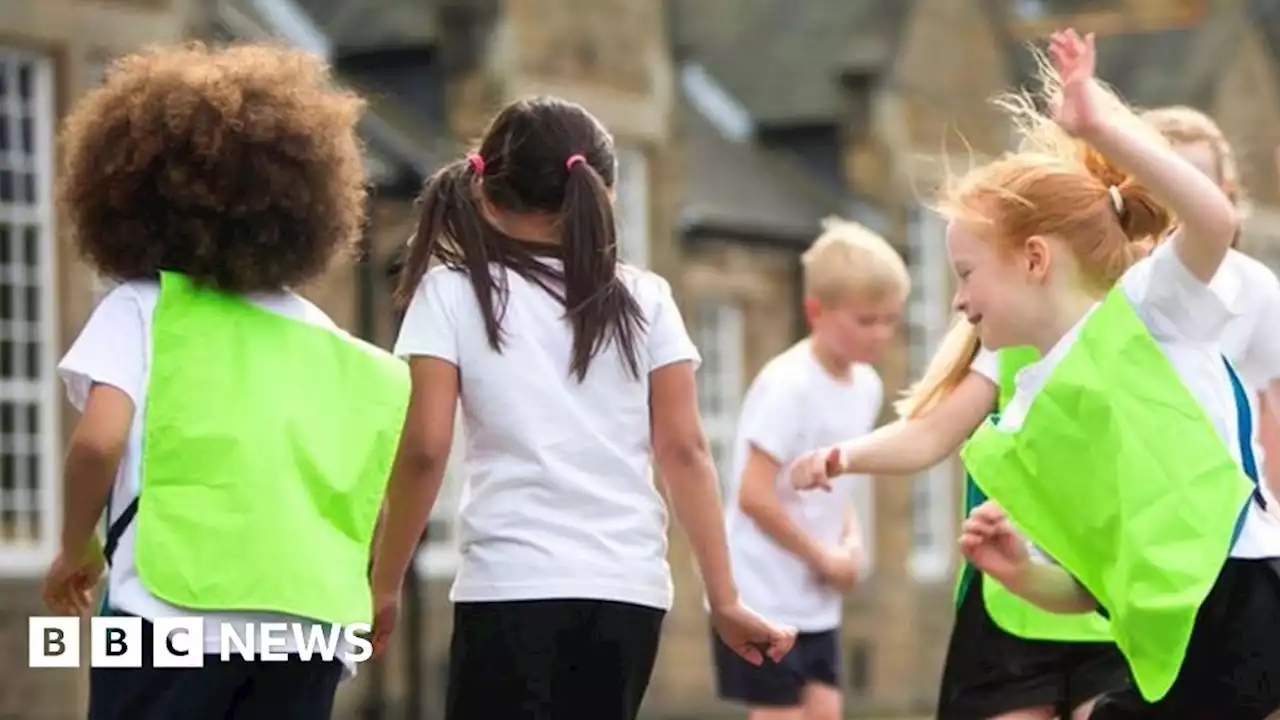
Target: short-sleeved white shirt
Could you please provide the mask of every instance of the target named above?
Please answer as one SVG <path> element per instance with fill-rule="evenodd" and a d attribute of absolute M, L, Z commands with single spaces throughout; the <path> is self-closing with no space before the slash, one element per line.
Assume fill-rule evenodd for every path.
<path fill-rule="evenodd" d="M 1257 260 L 1232 249 L 1210 285 L 1220 297 L 1233 316 L 1223 332 L 1221 341 L 1224 353 L 1236 368 L 1246 388 L 1255 394 L 1266 389 L 1271 382 L 1280 378 L 1280 304 L 1280 281 L 1272 271 Z"/>
<path fill-rule="evenodd" d="M 1203 408 L 1234 459 L 1241 462 L 1241 446 L 1234 389 L 1222 362 L 1225 334 L 1238 317 L 1234 312 L 1236 300 L 1251 296 L 1249 275 L 1232 270 L 1240 267 L 1236 257 L 1208 285 L 1200 281 L 1181 263 L 1173 243 L 1164 243 L 1126 272 L 1118 284 L 1186 387 Z M 1017 392 L 1000 415 L 1000 427 L 1010 430 L 1020 427 L 1038 392 L 1075 342 L 1087 317 L 1070 330 L 1041 360 L 1020 370 L 1016 378 Z M 1251 502 L 1241 534 L 1231 552 L 1232 557 L 1249 558 L 1280 557 L 1280 521 Z M 1275 503 L 1264 481 L 1259 484 L 1268 504 Z M 1255 439 L 1250 438 L 1255 456 L 1260 457 Z M 1234 364 L 1239 359 L 1227 355 Z"/>
<path fill-rule="evenodd" d="M 790 466 L 802 452 L 863 435 L 873 429 L 884 399 L 881 379 L 871 365 L 853 365 L 851 380 L 841 381 L 831 376 L 816 360 L 808 343 L 800 343 L 770 361 L 754 380 L 742 403 L 733 458 L 733 474 L 726 482 L 726 523 L 733 567 L 742 600 L 767 618 L 807 632 L 827 631 L 841 626 L 842 594 L 819 580 L 803 560 L 780 546 L 739 509 L 738 492 L 752 446 L 775 460 L 782 469 L 774 484 L 780 503 L 793 521 L 818 542 L 831 548 L 842 542 L 846 515 L 853 503 L 862 528 L 870 526 L 872 507 L 858 499 L 871 499 L 869 476 L 849 475 L 836 478 L 832 493 L 796 492 L 787 475 Z"/>
<path fill-rule="evenodd" d="M 461 564 L 450 596 L 457 602 L 574 598 L 608 600 L 668 609 L 673 597 L 667 558 L 667 510 L 652 475 L 649 372 L 672 363 L 700 361 L 666 282 L 657 275 L 621 265 L 620 272 L 648 321 L 639 346 L 641 377 L 630 376 L 618 345 L 609 342 L 593 360 L 584 382 L 570 372 L 573 334 L 561 303 L 535 284 L 495 265 L 493 273 L 506 272 L 510 293 L 502 321 L 503 345 L 500 353 L 490 348 L 477 298 L 464 271 L 437 266 L 424 276 L 407 311 L 394 352 L 401 357 L 431 356 L 459 367 L 465 453 L 464 484 L 458 519 Z"/>
<path fill-rule="evenodd" d="M 58 367 L 72 405 L 82 411 L 94 383 L 115 387 L 130 397 L 135 409 L 131 430 L 111 495 L 107 521 L 114 522 L 141 490 L 145 413 L 152 353 L 152 320 L 159 295 L 159 283 L 152 281 L 131 281 L 116 287 L 101 301 Z M 220 623 L 235 626 L 240 637 L 246 638 L 248 623 L 283 622 L 307 622 L 299 618 L 270 613 L 215 613 L 178 608 L 157 598 L 144 585 L 134 563 L 136 521 L 125 529 L 113 556 L 108 578 L 108 603 L 118 611 L 151 620 L 160 617 L 203 617 L 205 622 L 204 653 L 215 654 L 220 651 Z M 292 293 L 247 296 L 248 300 L 268 311 L 338 331 L 329 317 L 308 301 Z M 273 651 L 297 653 L 295 639 L 287 635 L 284 647 L 272 647 Z M 227 552 L 253 551 L 230 543 Z"/>

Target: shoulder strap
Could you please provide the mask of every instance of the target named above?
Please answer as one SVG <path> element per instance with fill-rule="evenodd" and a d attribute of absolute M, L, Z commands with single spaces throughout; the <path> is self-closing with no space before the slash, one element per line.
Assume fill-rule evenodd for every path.
<path fill-rule="evenodd" d="M 1266 508 L 1266 501 L 1260 490 L 1260 476 L 1253 450 L 1253 428 L 1252 413 L 1248 395 L 1234 367 L 1224 355 L 1223 361 L 1232 384 L 1237 414 L 1237 429 L 1239 437 L 1241 463 L 1245 472 L 1255 485 L 1254 498 L 1262 508 Z"/>
<path fill-rule="evenodd" d="M 117 519 L 110 523 L 107 532 L 103 550 L 105 560 L 108 566 L 112 565 L 113 555 L 124 533 L 138 512 L 139 497 L 134 497 Z"/>

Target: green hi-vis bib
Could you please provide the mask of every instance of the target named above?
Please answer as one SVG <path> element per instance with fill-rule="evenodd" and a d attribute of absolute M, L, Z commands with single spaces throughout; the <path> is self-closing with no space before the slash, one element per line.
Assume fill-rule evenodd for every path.
<path fill-rule="evenodd" d="M 1113 638 L 1127 659 L 1143 697 L 1152 703 L 1166 694 L 1179 673 L 1199 607 L 1211 589 L 1228 554 L 1237 525 L 1254 487 L 1121 292 L 1115 289 L 1085 323 L 1079 337 L 1032 404 L 1020 431 L 1008 432 L 987 421 L 962 450 L 962 459 L 975 482 L 1005 509 L 1028 538 L 1062 564 L 1108 613 Z"/>
<path fill-rule="evenodd" d="M 1099 615 L 1065 615 L 1050 613 L 1018 597 L 991 578 L 984 578 L 982 589 L 985 609 L 993 622 L 1005 632 L 1024 639 L 1066 642 L 1111 642 L 1112 638 L 1107 621 Z M 1016 376 L 1019 370 L 1037 361 L 1041 356 L 1034 347 L 1023 346 L 999 350 L 997 354 L 999 369 L 998 408 L 1002 411 L 1016 392 Z M 988 499 L 970 477 L 966 474 L 965 501 L 965 516 Z M 976 570 L 971 564 L 964 563 L 957 604 L 961 603 Z"/>
<path fill-rule="evenodd" d="M 274 314 L 239 297 L 197 287 L 182 275 L 164 273 L 152 327 L 152 359 L 146 406 L 142 483 L 137 515 L 135 562 L 144 585 L 160 599 L 181 607 L 209 611 L 273 611 L 335 624 L 370 623 L 372 612 L 367 573 L 372 535 L 399 438 L 409 394 L 407 367 L 390 355 L 340 332 Z"/>

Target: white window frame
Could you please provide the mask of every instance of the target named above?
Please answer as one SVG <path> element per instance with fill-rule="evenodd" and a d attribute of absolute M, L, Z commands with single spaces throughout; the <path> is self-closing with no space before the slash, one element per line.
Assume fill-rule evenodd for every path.
<path fill-rule="evenodd" d="M 917 206 L 911 210 L 907 235 L 907 252 L 912 280 L 912 290 L 907 309 L 910 376 L 916 378 L 920 376 L 947 330 L 950 314 L 950 279 L 944 239 L 945 227 L 941 217 L 928 208 Z M 956 470 L 952 457 L 912 478 L 912 542 L 908 563 L 911 576 L 919 581 L 933 582 L 944 579 L 949 572 L 952 560 L 952 542 L 955 529 L 955 485 Z"/>
<path fill-rule="evenodd" d="M 41 461 L 36 493 L 0 491 L 0 508 L 17 504 L 18 518 L 12 529 L 17 533 L 33 533 L 30 513 L 35 513 L 42 534 L 25 542 L 11 540 L 0 534 L 0 577 L 33 577 L 43 572 L 55 554 L 61 530 L 60 506 L 59 399 L 54 367 L 59 315 L 55 290 L 55 216 L 52 195 L 54 187 L 54 132 L 55 124 L 53 63 L 48 56 L 0 46 L 0 58 L 11 71 L 5 79 L 10 94 L 0 98 L 10 122 L 10 150 L 0 158 L 1 162 L 10 167 L 26 161 L 20 147 L 18 118 L 28 112 L 33 126 L 33 155 L 36 199 L 33 205 L 0 204 L 0 225 L 35 227 L 40 236 L 37 245 L 38 276 L 32 279 L 20 263 L 0 266 L 0 274 L 6 284 L 38 284 L 39 307 L 37 379 L 0 379 L 0 400 L 36 403 L 39 413 L 38 428 L 22 428 L 26 413 L 16 413 L 19 433 L 0 439 L 6 450 L 35 451 Z M 31 68 L 32 104 L 24 110 L 16 94 L 17 78 L 16 68 L 22 64 Z M 21 338 L 32 330 L 11 322 L 0 322 L 0 337 Z M 30 481 L 21 464 L 17 478 L 7 479 L 18 489 Z M 15 240 L 14 252 L 21 247 Z"/>
<path fill-rule="evenodd" d="M 704 299 L 697 304 L 694 319 L 693 340 L 704 360 L 698 371 L 699 402 L 704 431 L 712 448 L 722 448 L 722 453 L 715 458 L 722 496 L 729 499 L 738 479 L 732 477 L 738 416 L 743 393 L 743 357 L 745 342 L 745 314 L 738 304 L 728 299 Z M 715 403 L 708 402 L 710 398 L 716 398 Z"/>
<path fill-rule="evenodd" d="M 619 258 L 629 264 L 646 269 L 650 263 L 651 241 L 650 210 L 650 172 L 647 155 L 642 147 L 620 144 L 616 148 L 615 189 L 616 199 L 615 204 L 618 226 Z"/>
<path fill-rule="evenodd" d="M 455 426 L 453 443 L 439 494 L 432 509 L 429 521 L 445 528 L 444 537 L 429 538 L 419 549 L 415 556 L 415 570 L 420 578 L 436 579 L 451 578 L 456 574 L 461 562 L 460 544 L 457 531 L 459 510 L 465 498 L 466 488 L 466 474 L 464 468 L 464 430 L 458 421 Z M 457 411 L 457 417 L 461 417 L 462 412 L 460 404 Z"/>

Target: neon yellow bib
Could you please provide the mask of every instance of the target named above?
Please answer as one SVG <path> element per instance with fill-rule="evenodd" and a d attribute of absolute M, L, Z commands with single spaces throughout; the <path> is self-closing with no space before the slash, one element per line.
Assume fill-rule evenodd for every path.
<path fill-rule="evenodd" d="M 1004 507 L 1028 538 L 1062 564 L 1108 613 L 1113 638 L 1127 659 L 1143 697 L 1152 702 L 1166 695 L 1179 672 L 1197 613 L 1227 557 L 1237 524 L 1254 488 L 1121 292 L 1115 289 L 1085 323 L 1079 337 L 1035 399 L 1020 431 L 1004 431 L 988 421 L 963 448 L 962 458 L 975 483 Z"/>
<path fill-rule="evenodd" d="M 985 607 L 993 622 L 1006 632 L 1025 639 L 1070 642 L 1112 642 L 1112 637 L 1107 621 L 1100 615 L 1062 615 L 1047 612 L 1021 599 L 990 578 L 985 578 L 982 587 Z M 1000 409 L 1004 408 L 1016 391 L 1015 377 L 1018 371 L 1039 359 L 1039 352 L 1030 346 L 1002 350 L 998 353 L 1000 372 Z"/>
<path fill-rule="evenodd" d="M 215 611 L 248 610 L 272 611 L 338 624 L 369 622 L 372 614 L 367 572 L 372 534 L 400 434 L 409 391 L 406 366 L 392 356 L 341 333 L 260 309 L 242 298 L 196 287 L 182 275 L 165 273 L 152 325 L 152 360 L 146 406 L 142 488 L 137 517 L 135 560 L 142 582 L 158 597 L 179 607 Z"/>

